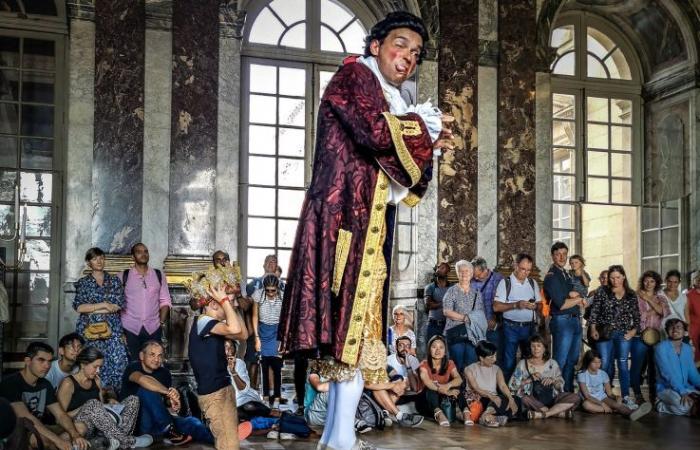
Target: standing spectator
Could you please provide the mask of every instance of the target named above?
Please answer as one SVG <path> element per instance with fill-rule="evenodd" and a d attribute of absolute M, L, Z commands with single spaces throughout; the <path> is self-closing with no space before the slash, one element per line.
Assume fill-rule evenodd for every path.
<path fill-rule="evenodd" d="M 665 329 L 668 339 L 661 342 L 655 348 L 656 366 L 658 370 L 657 389 L 658 396 L 657 411 L 663 413 L 678 415 L 690 415 L 693 410 L 697 413 L 700 409 L 700 374 L 693 361 L 692 348 L 683 341 L 686 330 L 686 324 L 677 318 L 670 318 L 665 325 Z"/>
<path fill-rule="evenodd" d="M 433 416 L 440 426 L 449 427 L 448 412 L 446 408 L 452 408 L 459 407 L 460 387 L 462 383 L 462 379 L 455 364 L 449 357 L 445 340 L 442 336 L 436 334 L 428 343 L 428 358 L 422 362 L 419 368 L 420 378 L 425 387 L 423 391 L 426 414 Z"/>
<path fill-rule="evenodd" d="M 281 394 L 281 376 L 283 361 L 278 351 L 279 345 L 277 334 L 282 304 L 282 295 L 279 288 L 279 280 L 275 274 L 267 274 L 263 279 L 263 288 L 255 291 L 253 295 L 253 324 L 255 336 L 255 350 L 260 353 L 263 378 L 263 398 L 271 404 L 273 410 L 279 409 Z M 273 379 L 272 387 L 270 386 L 270 378 L 267 373 L 272 369 Z M 270 399 L 270 393 L 271 387 L 274 393 Z"/>
<path fill-rule="evenodd" d="M 449 347 L 449 351 L 457 366 L 459 371 L 477 360 L 475 346 L 480 340 L 484 339 L 487 326 L 483 302 L 479 291 L 471 286 L 471 281 L 473 274 L 473 268 L 471 263 L 465 260 L 460 260 L 455 265 L 458 276 L 458 283 L 449 288 L 443 299 L 443 311 L 446 317 L 445 334 Z M 481 333 L 473 333 L 480 326 Z"/>
<path fill-rule="evenodd" d="M 696 363 L 700 362 L 700 269 L 693 275 L 693 285 L 687 292 L 687 303 L 685 309 L 685 316 L 688 323 L 689 333 L 689 337 L 695 349 L 694 359 Z"/>
<path fill-rule="evenodd" d="M 680 289 L 681 273 L 677 270 L 674 269 L 667 272 L 665 278 L 665 286 L 661 293 L 665 296 L 670 309 L 670 315 L 665 318 L 665 321 L 676 318 L 686 323 L 685 309 L 687 304 L 687 294 Z"/>
<path fill-rule="evenodd" d="M 82 336 L 74 332 L 63 336 L 59 341 L 58 354 L 59 352 L 59 359 L 52 362 L 51 367 L 45 378 L 50 382 L 56 390 L 63 379 L 69 375 L 77 372 L 78 368 L 76 363 L 76 359 L 81 350 L 85 342 Z"/>
<path fill-rule="evenodd" d="M 544 280 L 544 295 L 550 302 L 550 321 L 549 326 L 552 334 L 553 348 L 553 356 L 561 369 L 564 382 L 563 390 L 567 392 L 573 392 L 575 366 L 578 362 L 581 346 L 582 328 L 580 316 L 580 309 L 584 303 L 585 295 L 572 296 L 573 287 L 572 276 L 565 269 L 568 251 L 566 244 L 562 242 L 555 242 L 551 248 L 552 264 Z"/>
<path fill-rule="evenodd" d="M 443 262 L 437 266 L 434 274 L 433 281 L 425 287 L 425 297 L 426 307 L 428 311 L 428 326 L 426 339 L 429 341 L 434 335 L 442 335 L 445 327 L 445 317 L 443 311 L 443 300 L 444 296 L 451 284 L 448 282 L 448 276 L 451 269 L 449 263 Z"/>
<path fill-rule="evenodd" d="M 644 402 L 641 389 L 643 372 L 646 367 L 646 377 L 649 388 L 649 400 L 654 405 L 656 398 L 656 371 L 653 353 L 654 347 L 660 340 L 663 319 L 671 313 L 665 297 L 661 293 L 661 275 L 654 271 L 647 271 L 640 278 L 637 292 L 640 315 L 640 333 L 632 338 L 630 379 L 637 405 Z"/>
<path fill-rule="evenodd" d="M 607 374 L 612 373 L 616 361 L 619 375 L 621 393 L 625 406 L 630 409 L 635 409 L 639 407 L 629 395 L 630 377 L 628 364 L 631 348 L 632 338 L 638 334 L 640 323 L 640 314 L 637 295 L 629 286 L 624 268 L 620 265 L 613 265 L 608 268 L 608 286 L 597 292 L 593 302 L 591 314 L 591 338 L 597 342 L 597 348 L 600 353 L 603 371 Z"/>
<path fill-rule="evenodd" d="M 480 291 L 488 324 L 486 339 L 497 346 L 498 350 L 497 355 L 497 364 L 502 367 L 503 349 L 503 337 L 502 314 L 494 311 L 493 304 L 497 287 L 503 278 L 503 275 L 488 268 L 488 264 L 483 257 L 477 256 L 471 261 L 474 269 L 474 278 L 472 281 L 472 287 Z"/>
<path fill-rule="evenodd" d="M 389 354 L 394 354 L 396 350 L 395 342 L 398 337 L 407 336 L 411 342 L 411 354 L 416 355 L 416 337 L 414 332 L 406 322 L 407 310 L 403 305 L 396 305 L 392 311 L 393 325 L 388 327 L 387 336 L 388 334 L 387 342 L 389 345 Z"/>
<path fill-rule="evenodd" d="M 160 270 L 149 267 L 149 250 L 143 243 L 137 243 L 131 247 L 131 253 L 134 263 L 134 268 L 123 271 L 120 275 L 124 288 L 124 306 L 121 313 L 121 317 L 131 362 L 137 360 L 139 351 L 143 344 L 148 341 L 162 339 L 162 328 L 166 322 L 172 303 L 165 274 Z"/>
<path fill-rule="evenodd" d="M 493 305 L 494 311 L 503 313 L 504 343 L 503 370 L 505 379 L 510 379 L 516 364 L 517 349 L 520 348 L 523 357 L 527 355 L 529 348 L 529 338 L 537 331 L 537 305 L 540 301 L 540 294 L 536 282 L 529 277 L 533 264 L 533 258 L 527 254 L 521 253 L 516 256 L 513 273 L 509 277 L 502 280 L 498 285 Z"/>
<path fill-rule="evenodd" d="M 76 330 L 86 341 L 86 346 L 95 346 L 106 356 L 104 365 L 101 372 L 101 380 L 104 386 L 112 388 L 117 392 L 121 389 L 121 378 L 128 361 L 127 350 L 122 339 L 123 332 L 120 312 L 124 305 L 124 293 L 122 283 L 118 277 L 105 272 L 105 253 L 99 248 L 95 247 L 86 251 L 85 260 L 91 273 L 80 279 L 75 283 L 76 295 L 73 301 L 73 307 L 79 314 Z"/>
<path fill-rule="evenodd" d="M 53 386 L 44 378 L 49 370 L 54 351 L 49 345 L 42 342 L 33 342 L 28 345 L 24 359 L 24 368 L 20 371 L 4 378 L 0 384 L 0 397 L 9 401 L 15 414 L 18 419 L 27 418 L 33 423 L 45 445 L 51 445 L 60 450 L 88 450 L 89 442 L 83 438 L 71 418 L 58 403 Z M 61 429 L 68 434 L 61 436 L 48 427 L 44 423 L 49 413 L 53 416 Z"/>

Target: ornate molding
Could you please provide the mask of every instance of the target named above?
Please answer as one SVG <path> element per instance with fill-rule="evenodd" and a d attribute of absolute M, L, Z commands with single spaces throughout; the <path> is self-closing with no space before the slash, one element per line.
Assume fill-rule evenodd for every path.
<path fill-rule="evenodd" d="M 241 40 L 243 36 L 243 30 L 247 14 L 247 11 L 238 9 L 238 1 L 223 1 L 220 6 L 220 11 L 219 15 L 220 19 L 220 35 L 224 38 L 233 38 L 239 40 Z"/>
<path fill-rule="evenodd" d="M 87 20 L 94 21 L 94 15 L 95 11 L 94 0 L 67 0 L 67 7 L 68 17 L 71 19 L 83 20 Z"/>
<path fill-rule="evenodd" d="M 146 24 L 146 29 L 172 30 L 172 0 L 146 0 L 145 4 Z"/>

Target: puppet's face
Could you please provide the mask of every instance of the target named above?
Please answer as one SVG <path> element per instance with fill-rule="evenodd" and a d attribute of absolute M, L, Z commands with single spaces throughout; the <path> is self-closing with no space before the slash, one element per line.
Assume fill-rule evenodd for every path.
<path fill-rule="evenodd" d="M 413 74 L 416 68 L 423 44 L 423 40 L 419 34 L 407 28 L 399 28 L 391 30 L 387 36 L 381 43 L 377 40 L 372 41 L 370 48 L 371 54 L 376 57 L 379 69 L 386 80 L 390 83 L 396 86 L 400 85 Z"/>

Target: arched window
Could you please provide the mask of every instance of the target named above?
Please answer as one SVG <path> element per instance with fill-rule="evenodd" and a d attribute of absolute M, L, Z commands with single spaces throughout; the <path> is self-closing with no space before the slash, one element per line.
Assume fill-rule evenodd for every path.
<path fill-rule="evenodd" d="M 253 2 L 248 9 L 249 25 L 244 33 L 242 73 L 241 160 L 241 196 L 243 208 L 241 212 L 241 265 L 248 278 L 260 276 L 265 255 L 276 253 L 285 277 L 295 233 L 306 186 L 310 180 L 316 109 L 323 90 L 346 55 L 363 53 L 368 26 L 373 19 L 362 2 L 333 0 L 274 0 Z"/>
<path fill-rule="evenodd" d="M 583 253 L 593 271 L 613 263 L 623 263 L 632 275 L 636 274 L 639 260 L 638 247 L 639 230 L 638 207 L 641 199 L 642 127 L 640 102 L 641 84 L 641 70 L 631 46 L 615 28 L 600 18 L 586 14 L 573 14 L 561 18 L 552 33 L 550 43 L 558 53 L 552 65 L 552 124 L 553 240 L 568 243 L 571 253 Z"/>

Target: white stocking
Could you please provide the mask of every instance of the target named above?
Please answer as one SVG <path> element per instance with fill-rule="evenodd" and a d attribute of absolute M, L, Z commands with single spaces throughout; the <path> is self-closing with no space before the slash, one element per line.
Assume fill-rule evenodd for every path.
<path fill-rule="evenodd" d="M 355 427 L 355 415 L 364 387 L 364 381 L 361 373 L 358 369 L 352 380 L 332 384 L 336 384 L 336 395 L 332 411 L 329 403 L 329 414 L 333 416 L 331 420 L 331 427 L 327 427 L 324 431 L 323 440 L 326 435 L 326 431 L 330 429 L 330 433 L 326 444 L 329 449 L 338 450 L 350 450 L 356 442 Z"/>
<path fill-rule="evenodd" d="M 336 401 L 337 389 L 337 382 L 329 382 L 329 388 L 327 406 L 327 413 L 322 436 L 317 446 L 317 450 L 325 450 L 330 438 L 334 421 L 334 410 Z"/>

